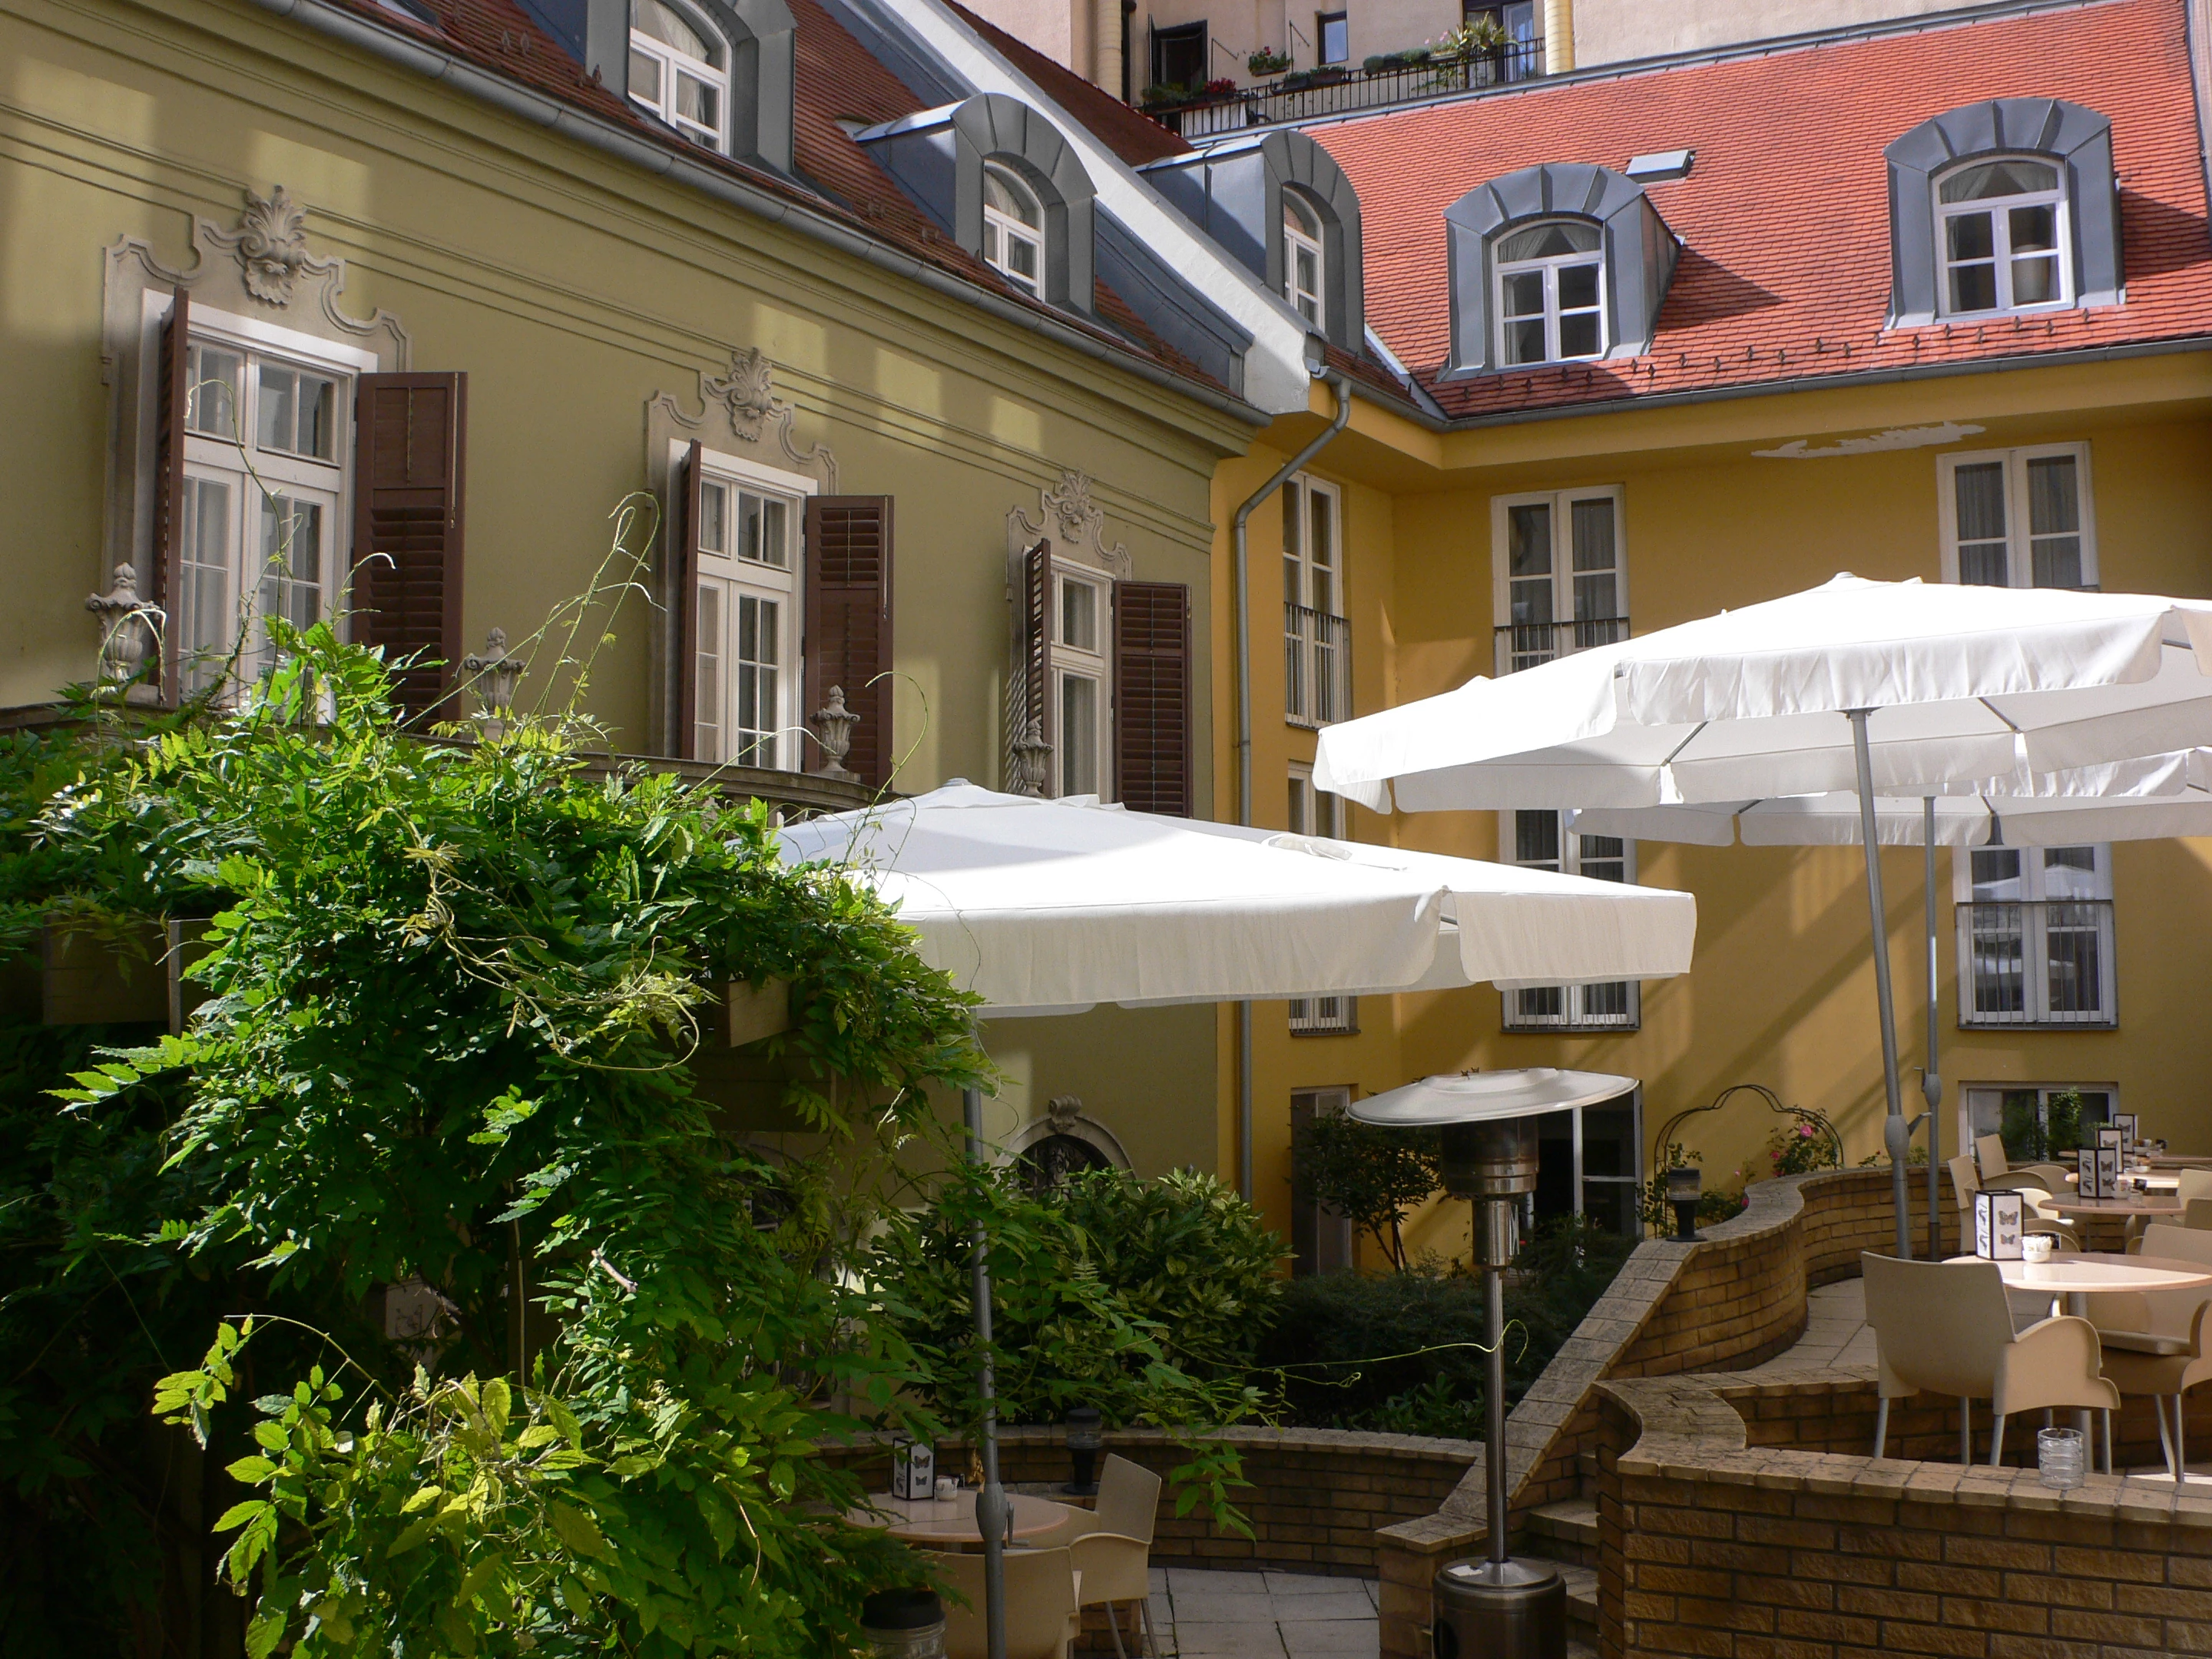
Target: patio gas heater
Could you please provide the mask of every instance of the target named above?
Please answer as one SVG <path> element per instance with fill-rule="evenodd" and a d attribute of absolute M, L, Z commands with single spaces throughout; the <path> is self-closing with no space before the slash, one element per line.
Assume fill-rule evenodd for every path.
<path fill-rule="evenodd" d="M 1523 1196 L 1534 1191 L 1538 1170 L 1537 1115 L 1620 1097 L 1637 1086 L 1632 1078 L 1552 1068 L 1530 1068 L 1434 1077 L 1355 1103 L 1347 1109 L 1358 1121 L 1386 1127 L 1441 1129 L 1445 1189 L 1473 1203 L 1474 1255 L 1484 1274 L 1489 1340 L 1486 1389 L 1488 1559 L 1449 1563 L 1436 1577 L 1435 1659 L 1565 1659 L 1566 1602 L 1565 1580 L 1551 1564 L 1513 1559 L 1508 1550 L 1508 1488 L 1504 1362 L 1503 1271 L 1518 1251 L 1518 1213 Z"/>

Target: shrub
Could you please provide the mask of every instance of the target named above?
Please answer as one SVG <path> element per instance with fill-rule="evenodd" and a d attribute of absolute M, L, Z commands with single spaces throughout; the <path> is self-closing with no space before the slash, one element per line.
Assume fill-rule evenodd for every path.
<path fill-rule="evenodd" d="M 1401 1231 L 1404 1215 L 1434 1193 L 1441 1184 L 1440 1143 L 1437 1133 L 1368 1125 L 1341 1113 L 1316 1116 L 1300 1131 L 1293 1147 L 1294 1175 L 1301 1197 L 1327 1206 L 1375 1237 L 1395 1267 L 1404 1268 L 1407 1260 Z"/>
<path fill-rule="evenodd" d="M 1277 1323 L 1260 1345 L 1262 1369 L 1277 1376 L 1293 1420 L 1310 1425 L 1461 1437 L 1480 1434 L 1488 1336 L 1483 1285 L 1476 1275 L 1426 1262 L 1403 1272 L 1382 1274 L 1329 1273 L 1294 1279 L 1285 1288 Z M 1517 1255 L 1506 1285 L 1506 1378 L 1509 1400 L 1526 1391 L 1607 1286 L 1636 1244 L 1578 1218 L 1564 1218 L 1539 1229 Z"/>

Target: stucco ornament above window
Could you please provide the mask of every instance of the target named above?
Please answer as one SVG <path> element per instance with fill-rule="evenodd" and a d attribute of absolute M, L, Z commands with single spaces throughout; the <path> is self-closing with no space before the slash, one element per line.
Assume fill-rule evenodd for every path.
<path fill-rule="evenodd" d="M 245 288 L 252 298 L 279 308 L 289 305 L 297 277 L 316 264 L 308 252 L 305 230 L 306 208 L 294 202 L 283 185 L 277 184 L 265 200 L 247 189 L 246 207 L 234 232 L 217 233 L 213 240 L 229 246 L 241 266 Z"/>
<path fill-rule="evenodd" d="M 757 346 L 732 349 L 728 373 L 724 376 L 702 375 L 702 390 L 705 399 L 722 403 L 728 410 L 734 432 L 748 441 L 758 441 L 763 422 L 778 406 L 774 386 L 774 365 Z"/>
<path fill-rule="evenodd" d="M 1452 349 L 1444 380 L 1560 360 L 1636 356 L 1648 351 L 1680 246 L 1638 183 L 1609 168 L 1581 163 L 1548 163 L 1505 174 L 1476 188 L 1445 210 Z"/>
<path fill-rule="evenodd" d="M 2078 104 L 2039 98 L 1988 100 L 1948 112 L 1905 133 L 1887 147 L 1893 254 L 1892 326 L 1915 326 L 1942 319 L 2123 301 L 2119 204 L 2109 118 Z"/>

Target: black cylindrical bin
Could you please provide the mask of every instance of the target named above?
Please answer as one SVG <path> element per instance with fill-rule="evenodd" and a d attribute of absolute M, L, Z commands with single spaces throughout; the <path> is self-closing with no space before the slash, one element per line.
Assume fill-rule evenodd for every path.
<path fill-rule="evenodd" d="M 1565 1659 L 1567 1650 L 1566 1587 L 1562 1575 L 1549 1563 L 1510 1559 L 1504 1563 L 1469 1560 L 1451 1563 L 1438 1572 L 1432 1584 L 1435 1604 L 1433 1659 Z"/>
<path fill-rule="evenodd" d="M 878 1659 L 945 1659 L 945 1619 L 939 1598 L 933 1590 L 919 1587 L 878 1592 L 864 1601 L 861 1614 L 862 1632 Z"/>

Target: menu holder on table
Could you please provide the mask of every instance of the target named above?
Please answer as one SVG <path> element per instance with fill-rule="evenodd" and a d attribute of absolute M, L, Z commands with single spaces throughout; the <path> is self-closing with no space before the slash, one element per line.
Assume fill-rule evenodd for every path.
<path fill-rule="evenodd" d="M 934 1497 L 933 1448 L 927 1444 L 907 1442 L 896 1444 L 893 1449 L 891 1495 L 902 1499 L 928 1499 Z"/>
<path fill-rule="evenodd" d="M 2123 1131 L 2115 1126 L 2100 1126 L 2097 1131 L 2096 1155 L 2099 1196 L 2109 1199 L 2119 1197 L 2119 1176 L 2124 1164 L 2125 1153 Z"/>
<path fill-rule="evenodd" d="M 1984 1260 L 2017 1261 L 2023 1259 L 2022 1234 L 2025 1202 L 2017 1192 L 1982 1190 L 1974 1194 L 1975 1234 L 1975 1255 Z"/>
<path fill-rule="evenodd" d="M 2114 1114 L 2109 1120 L 2109 1126 L 2119 1131 L 2124 1157 L 2131 1156 L 2140 1142 L 2138 1119 L 2136 1114 Z"/>

